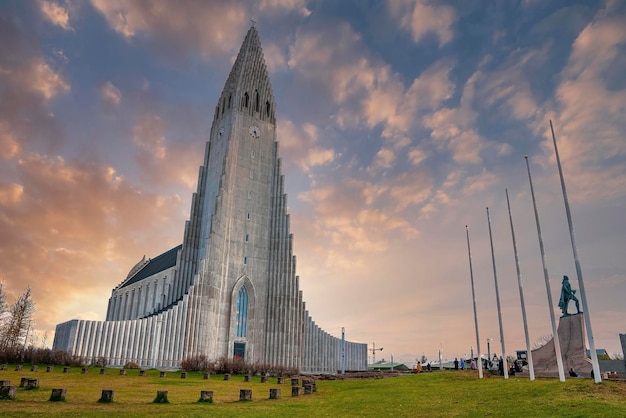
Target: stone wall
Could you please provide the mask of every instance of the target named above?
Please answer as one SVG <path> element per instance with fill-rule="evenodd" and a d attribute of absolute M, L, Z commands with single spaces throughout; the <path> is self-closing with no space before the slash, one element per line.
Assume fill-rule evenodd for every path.
<path fill-rule="evenodd" d="M 578 373 L 585 377 L 589 377 L 592 370 L 591 360 L 587 358 L 584 333 L 584 319 L 583 314 L 577 314 L 561 317 L 559 321 L 558 331 L 564 370 L 566 374 L 571 367 Z M 558 376 L 558 368 L 554 345 L 554 340 L 550 340 L 548 343 L 541 347 L 532 351 L 533 362 L 535 373 L 539 376 Z"/>

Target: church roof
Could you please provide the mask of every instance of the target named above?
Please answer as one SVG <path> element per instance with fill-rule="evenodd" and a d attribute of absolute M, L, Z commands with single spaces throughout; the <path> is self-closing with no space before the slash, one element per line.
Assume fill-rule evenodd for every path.
<path fill-rule="evenodd" d="M 273 92 L 262 49 L 259 34 L 253 25 L 247 33 L 227 80 L 222 95 L 223 98 L 227 92 L 234 93 L 236 97 L 241 97 L 246 92 L 252 93 L 256 90 L 267 100 L 273 103 L 274 99 Z"/>
<path fill-rule="evenodd" d="M 176 264 L 178 251 L 182 248 L 182 244 L 152 259 L 149 259 L 147 263 L 133 276 L 128 280 L 122 284 L 121 288 L 138 282 L 146 278 L 175 266 Z"/>

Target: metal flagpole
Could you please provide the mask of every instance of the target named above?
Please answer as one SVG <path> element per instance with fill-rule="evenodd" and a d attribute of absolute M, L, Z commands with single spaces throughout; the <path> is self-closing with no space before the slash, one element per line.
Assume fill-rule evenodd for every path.
<path fill-rule="evenodd" d="M 509 198 L 508 191 L 509 190 L 505 189 L 506 196 L 511 229 L 512 239 L 513 245 L 519 290 L 521 307 L 522 312 L 526 346 L 527 350 L 527 357 L 529 368 L 530 381 L 535 381 L 534 368 L 530 344 L 527 321 L 525 305 L 524 299 L 522 279 L 520 269 L 520 268 L 513 223 Z"/>
<path fill-rule="evenodd" d="M 497 307 L 499 323 L 500 336 L 501 340 L 502 356 L 502 367 L 505 380 L 509 378 L 508 369 L 506 359 L 505 343 L 503 330 L 500 301 L 496 269 L 494 249 L 493 246 L 492 234 L 490 218 L 488 206 L 486 209 L 487 213 L 487 217 L 489 229 L 489 233 L 491 249 L 492 261 L 494 277 L 496 295 L 497 301 Z"/>
<path fill-rule="evenodd" d="M 560 343 L 555 319 L 548 272 L 546 264 L 546 259 L 542 237 L 535 196 L 528 160 L 528 156 L 525 157 L 533 205 L 537 229 L 540 251 L 548 300 L 552 329 L 555 352 L 560 381 L 565 382 L 565 377 L 561 352 Z"/>
<path fill-rule="evenodd" d="M 345 374 L 345 327 L 342 327 L 342 331 L 341 348 L 341 374 Z"/>
<path fill-rule="evenodd" d="M 583 307 L 583 316 L 585 320 L 585 326 L 587 333 L 591 356 L 595 382 L 601 384 L 601 378 L 598 360 L 594 342 L 589 312 L 584 287 L 582 272 L 578 256 L 576 244 L 571 213 L 569 204 L 562 170 L 552 122 L 550 119 L 550 125 L 555 152 L 556 159 L 561 183 L 568 224 L 569 228 L 570 236 L 578 281 L 581 300 Z"/>
<path fill-rule="evenodd" d="M 473 306 L 475 324 L 475 328 L 477 345 L 478 355 L 478 360 L 477 365 L 479 374 L 479 378 L 483 378 L 483 374 L 481 356 L 480 343 L 478 322 L 476 304 L 476 299 L 475 294 L 473 273 L 472 264 L 470 245 L 468 226 L 466 224 L 466 232 L 468 249 L 469 263 L 472 292 Z M 473 359 L 473 352 L 472 357 Z"/>

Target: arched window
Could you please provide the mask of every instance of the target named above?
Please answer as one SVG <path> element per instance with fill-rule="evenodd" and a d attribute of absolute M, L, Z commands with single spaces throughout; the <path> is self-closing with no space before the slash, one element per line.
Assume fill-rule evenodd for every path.
<path fill-rule="evenodd" d="M 246 337 L 246 327 L 248 304 L 248 294 L 245 286 L 242 286 L 239 291 L 237 295 L 236 309 L 236 324 L 235 337 Z"/>
<path fill-rule="evenodd" d="M 258 91 L 255 90 L 255 111 L 258 112 L 260 111 L 260 97 Z"/>
<path fill-rule="evenodd" d="M 244 95 L 244 105 L 247 109 L 249 106 L 249 96 L 247 92 Z"/>
<path fill-rule="evenodd" d="M 268 100 L 266 103 L 266 114 L 269 118 L 270 117 L 270 113 L 271 109 L 270 103 Z"/>
<path fill-rule="evenodd" d="M 228 103 L 228 107 L 229 109 L 231 108 L 232 96 L 233 95 L 229 95 Z"/>
<path fill-rule="evenodd" d="M 226 102 L 225 97 L 222 101 L 222 115 L 224 114 L 225 110 L 225 106 Z"/>

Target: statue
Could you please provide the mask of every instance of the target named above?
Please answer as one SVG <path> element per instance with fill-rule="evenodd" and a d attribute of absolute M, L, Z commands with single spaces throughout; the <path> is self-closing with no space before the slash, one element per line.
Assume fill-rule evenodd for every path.
<path fill-rule="evenodd" d="M 577 313 L 580 313 L 579 302 L 575 294 L 576 290 L 572 290 L 570 285 L 568 276 L 563 276 L 562 286 L 560 298 L 558 306 L 560 307 L 564 316 L 570 315 L 567 312 L 569 302 L 573 300 L 575 302 Z"/>

